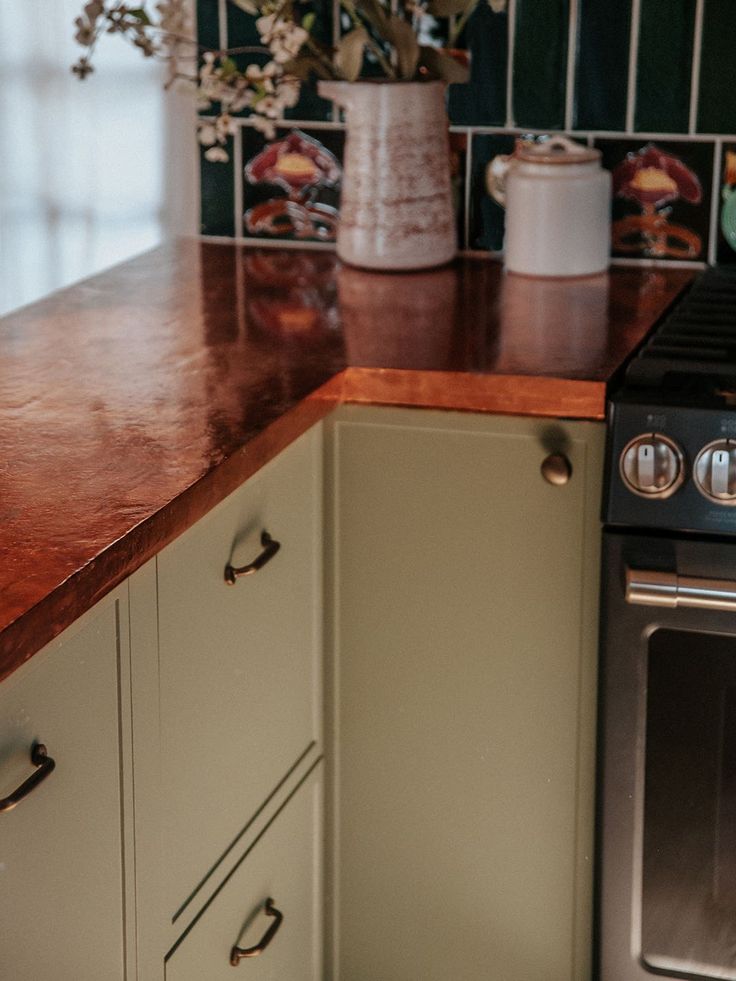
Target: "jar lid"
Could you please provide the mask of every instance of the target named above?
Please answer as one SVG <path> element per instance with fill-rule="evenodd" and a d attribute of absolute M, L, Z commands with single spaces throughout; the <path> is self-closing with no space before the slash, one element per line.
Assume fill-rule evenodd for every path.
<path fill-rule="evenodd" d="M 601 160 L 601 154 L 599 150 L 582 145 L 562 136 L 556 136 L 536 143 L 522 143 L 518 148 L 515 155 L 519 160 L 543 164 L 577 164 Z"/>

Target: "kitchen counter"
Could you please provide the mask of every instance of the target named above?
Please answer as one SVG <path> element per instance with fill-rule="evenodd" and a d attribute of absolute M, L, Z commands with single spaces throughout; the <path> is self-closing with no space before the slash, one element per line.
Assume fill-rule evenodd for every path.
<path fill-rule="evenodd" d="M 333 253 L 248 248 L 186 240 L 158 249 L 17 312 L 0 322 L 0 462 L 0 679 L 9 674 L 340 401 L 585 419 L 604 419 L 606 386 L 649 328 L 693 277 L 688 270 L 615 267 L 610 274 L 576 280 L 534 280 L 505 274 L 499 264 L 470 257 L 434 272 L 388 275 L 341 268 Z"/>

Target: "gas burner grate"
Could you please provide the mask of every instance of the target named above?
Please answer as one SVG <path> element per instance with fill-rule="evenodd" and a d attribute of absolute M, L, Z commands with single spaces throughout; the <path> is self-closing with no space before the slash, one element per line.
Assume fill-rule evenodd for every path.
<path fill-rule="evenodd" d="M 700 275 L 687 295 L 657 329 L 631 363 L 626 374 L 627 384 L 635 386 L 665 386 L 670 389 L 687 387 L 685 381 L 688 376 L 711 376 L 715 387 L 736 382 L 736 267 L 711 267 Z"/>

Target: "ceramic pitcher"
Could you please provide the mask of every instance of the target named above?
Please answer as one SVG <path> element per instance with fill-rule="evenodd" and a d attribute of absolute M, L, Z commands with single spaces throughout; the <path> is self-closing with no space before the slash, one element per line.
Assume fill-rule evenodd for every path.
<path fill-rule="evenodd" d="M 404 270 L 428 268 L 444 264 L 454 256 L 457 244 L 450 183 L 448 127 L 444 101 L 444 84 L 440 82 L 357 82 L 323 81 L 318 84 L 320 94 L 335 101 L 346 110 L 347 135 L 336 252 L 346 263 L 377 270 Z"/>

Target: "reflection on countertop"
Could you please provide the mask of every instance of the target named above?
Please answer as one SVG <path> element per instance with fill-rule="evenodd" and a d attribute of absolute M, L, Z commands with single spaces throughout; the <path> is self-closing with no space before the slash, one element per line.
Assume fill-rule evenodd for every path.
<path fill-rule="evenodd" d="M 693 274 L 679 269 L 614 268 L 609 275 L 577 280 L 532 280 L 505 274 L 499 264 L 469 257 L 434 272 L 382 274 L 342 267 L 332 252 L 261 249 L 186 240 L 153 251 L 0 320 L 0 461 L 0 677 L 6 675 L 339 402 L 346 401 L 597 419 L 603 418 L 607 381 Z"/>

